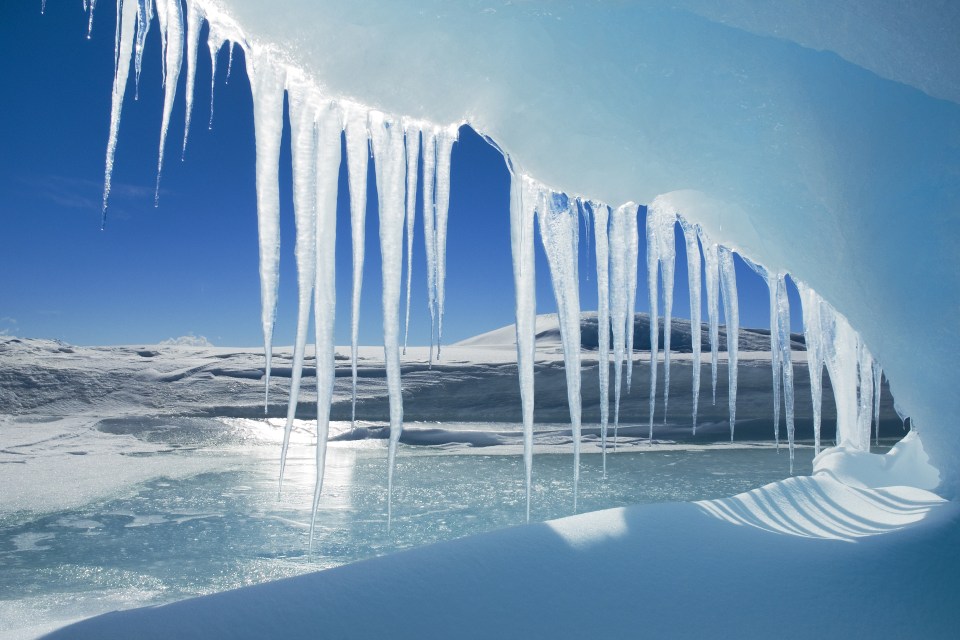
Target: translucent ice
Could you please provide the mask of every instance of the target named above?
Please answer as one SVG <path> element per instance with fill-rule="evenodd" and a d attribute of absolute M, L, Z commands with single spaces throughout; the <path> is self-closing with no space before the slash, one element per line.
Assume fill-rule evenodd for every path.
<path fill-rule="evenodd" d="M 192 117 L 195 89 L 196 71 L 200 32 L 203 21 L 199 6 L 196 2 L 187 2 L 186 41 L 187 74 L 186 83 L 186 105 L 184 135 L 182 151 L 182 158 L 185 155 Z"/>
<path fill-rule="evenodd" d="M 695 225 L 680 216 L 679 221 L 684 235 L 687 264 L 689 297 L 690 301 L 691 352 L 692 386 L 692 433 L 696 434 L 700 384 L 701 360 L 701 259 L 699 243 Z"/>
<path fill-rule="evenodd" d="M 288 103 L 291 132 L 291 146 L 294 210 L 296 226 L 296 245 L 295 250 L 298 285 L 298 304 L 297 327 L 291 375 L 291 384 L 280 464 L 279 483 L 282 487 L 289 441 L 298 403 L 301 377 L 316 276 L 317 262 L 316 246 L 317 242 L 317 176 L 318 172 L 315 121 L 316 111 L 309 86 L 301 76 L 288 80 Z"/>
<path fill-rule="evenodd" d="M 796 282 L 802 305 L 803 325 L 811 392 L 813 415 L 813 426 L 815 442 L 815 454 L 819 454 L 821 446 L 821 439 L 822 373 L 824 365 L 823 338 L 820 309 L 820 297 L 815 291 L 802 282 Z"/>
<path fill-rule="evenodd" d="M 628 338 L 633 322 L 633 315 L 630 311 L 629 301 L 630 263 L 630 237 L 636 228 L 631 223 L 631 219 L 635 220 L 638 209 L 635 203 L 627 203 L 613 210 L 610 222 L 609 235 L 610 267 L 610 316 L 613 341 L 615 383 L 614 388 L 614 446 L 615 450 L 617 445 L 624 358 L 630 358 L 625 353 Z"/>
<path fill-rule="evenodd" d="M 184 30 L 182 6 L 179 0 L 157 0 L 158 16 L 165 45 L 165 64 L 166 74 L 164 79 L 165 89 L 157 168 L 157 180 L 155 198 L 155 205 L 159 204 L 159 193 L 161 176 L 163 167 L 164 151 L 184 53 Z"/>
<path fill-rule="evenodd" d="M 437 148 L 435 217 L 435 257 L 436 261 L 435 292 L 437 314 L 437 356 L 439 360 L 443 331 L 443 321 L 445 300 L 446 252 L 447 224 L 450 195 L 450 176 L 452 148 L 457 139 L 459 125 L 437 128 Z"/>
<path fill-rule="evenodd" d="M 607 205 L 596 203 L 589 203 L 588 209 L 592 212 L 596 253 L 596 265 L 598 300 L 597 326 L 598 338 L 598 363 L 600 395 L 601 443 L 603 472 L 606 478 L 606 447 L 609 416 L 610 330 L 609 260 L 608 222 L 610 210 Z"/>
<path fill-rule="evenodd" d="M 677 220 L 677 212 L 666 203 L 656 200 L 648 207 L 647 222 L 647 252 L 648 280 L 651 314 L 651 358 L 650 439 L 653 433 L 653 418 L 655 402 L 658 329 L 657 306 L 658 291 L 657 282 L 657 270 L 659 266 L 664 305 L 664 424 L 666 420 L 669 399 L 671 334 L 675 260 L 675 224 Z"/>
<path fill-rule="evenodd" d="M 719 332 L 720 279 L 719 272 L 719 249 L 717 244 L 710 241 L 703 230 L 698 225 L 698 233 L 704 257 L 704 270 L 707 287 L 706 295 L 707 299 L 709 330 L 709 338 L 711 350 L 712 392 L 713 405 L 716 405 L 716 391 L 718 366 Z"/>
<path fill-rule="evenodd" d="M 399 312 L 402 268 L 405 195 L 405 158 L 403 129 L 400 122 L 378 111 L 370 111 L 370 135 L 374 156 L 380 220 L 379 230 L 382 259 L 382 295 L 384 344 L 390 412 L 390 430 L 388 460 L 388 529 L 392 519 L 392 491 L 396 454 L 403 423 L 403 411 L 400 372 L 399 327 Z"/>
<path fill-rule="evenodd" d="M 407 257 L 405 323 L 403 347 L 403 353 L 406 353 L 409 329 L 412 273 L 413 269 L 412 263 L 415 222 L 415 211 L 420 140 L 420 124 L 414 121 L 404 121 L 406 158 L 406 241 Z"/>
<path fill-rule="evenodd" d="M 790 310 L 786 284 L 786 274 L 781 273 L 776 276 L 776 331 L 778 335 L 777 345 L 779 350 L 777 364 L 782 372 L 783 391 L 791 473 L 793 473 L 795 428 L 794 405 L 794 389 L 791 342 Z M 779 405 L 776 411 L 779 417 Z"/>
<path fill-rule="evenodd" d="M 554 294 L 557 302 L 559 326 L 563 348 L 568 400 L 574 447 L 574 511 L 577 507 L 581 429 L 580 319 L 579 284 L 577 280 L 577 242 L 579 213 L 576 204 L 565 195 L 541 189 L 537 214 L 542 239 L 550 270 Z"/>
<path fill-rule="evenodd" d="M 357 384 L 357 367 L 359 336 L 359 322 L 365 247 L 366 200 L 369 148 L 368 118 L 366 111 L 356 106 L 345 105 L 345 135 L 348 169 L 348 185 L 350 196 L 352 254 L 351 349 L 352 392 L 351 411 L 351 424 L 355 423 Z"/>
<path fill-rule="evenodd" d="M 437 286 L 436 219 L 435 195 L 437 166 L 437 134 L 433 127 L 422 130 L 423 166 L 423 207 L 424 241 L 426 260 L 428 299 L 428 304 L 431 321 L 429 364 L 432 365 L 433 360 L 436 329 L 437 302 L 436 297 Z"/>
<path fill-rule="evenodd" d="M 536 318 L 536 300 L 534 242 L 534 225 L 536 206 L 539 193 L 532 181 L 518 172 L 508 158 L 507 164 L 511 175 L 510 210 L 511 242 L 515 295 L 516 335 L 518 370 L 520 387 L 523 428 L 526 504 L 526 519 L 529 523 L 531 494 L 534 403 L 534 377 Z"/>
<path fill-rule="evenodd" d="M 283 107 L 286 70 L 274 63 L 268 54 L 255 48 L 245 57 L 253 98 L 254 123 L 256 143 L 256 180 L 261 292 L 261 316 L 265 356 L 265 414 L 268 409 L 272 354 L 272 342 L 276 311 L 279 276 L 280 239 L 279 226 L 279 186 L 278 181 L 280 146 L 283 124 Z"/>
<path fill-rule="evenodd" d="M 728 359 L 728 391 L 729 417 L 731 441 L 734 437 L 736 414 L 739 332 L 739 309 L 734 261 L 732 251 L 722 246 L 718 250 L 720 280 L 720 286 L 723 299 L 724 312 L 726 324 Z"/>
<path fill-rule="evenodd" d="M 312 544 L 320 496 L 322 492 L 330 413 L 335 377 L 334 327 L 336 296 L 335 289 L 335 262 L 337 186 L 341 156 L 341 116 L 336 104 L 320 99 L 317 114 L 316 199 L 315 252 L 317 259 L 314 302 L 317 384 L 317 426 L 316 477 L 311 520 L 310 544 Z M 391 285 L 391 291 L 399 304 L 399 275 Z M 399 389 L 399 378 L 394 385 Z M 398 332 L 398 328 L 394 328 L 394 337 Z M 393 374 L 398 378 L 399 370 Z"/>
<path fill-rule="evenodd" d="M 105 223 L 106 211 L 111 188 L 112 175 L 116 148 L 119 131 L 121 113 L 129 72 L 130 60 L 134 39 L 134 32 L 137 16 L 137 7 L 133 2 L 129 2 L 124 5 L 119 25 L 118 50 L 118 63 L 115 71 L 112 94 L 109 136 L 106 153 L 102 216 L 102 224 Z M 91 20 L 93 10 L 91 6 Z"/>

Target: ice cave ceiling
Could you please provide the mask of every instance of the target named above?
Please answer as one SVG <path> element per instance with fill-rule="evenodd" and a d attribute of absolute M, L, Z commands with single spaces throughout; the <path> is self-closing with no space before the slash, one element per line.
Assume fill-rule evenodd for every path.
<path fill-rule="evenodd" d="M 647 203 L 665 193 L 687 217 L 702 224 L 713 238 L 775 271 L 783 270 L 813 287 L 851 321 L 882 364 L 899 403 L 914 419 L 943 475 L 945 493 L 960 488 L 960 431 L 951 425 L 960 411 L 955 364 L 958 358 L 960 194 L 960 10 L 953 2 L 789 2 L 669 0 L 661 2 L 459 2 L 399 0 L 356 3 L 302 0 L 277 5 L 254 0 L 192 0 L 225 37 L 306 72 L 330 97 L 348 98 L 391 114 L 421 118 L 440 124 L 467 122 L 497 144 L 521 170 L 556 190 L 617 205 L 628 200 Z"/>

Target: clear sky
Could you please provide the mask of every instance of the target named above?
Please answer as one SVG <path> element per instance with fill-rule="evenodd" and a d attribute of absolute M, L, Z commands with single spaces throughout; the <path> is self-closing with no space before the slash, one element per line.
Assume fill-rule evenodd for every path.
<path fill-rule="evenodd" d="M 100 231 L 100 206 L 112 84 L 115 14 L 109 1 L 96 12 L 92 39 L 85 38 L 86 20 L 80 2 L 48 2 L 45 16 L 40 14 L 40 1 L 23 0 L 5 8 L 0 27 L 0 66 L 5 84 L 0 133 L 0 333 L 58 339 L 77 344 L 152 343 L 186 334 L 203 335 L 217 345 L 249 346 L 261 343 L 252 107 L 241 51 L 237 50 L 228 84 L 226 48 L 218 59 L 213 127 L 209 131 L 210 61 L 205 44 L 200 49 L 192 127 L 185 160 L 181 163 L 186 73 L 182 74 L 168 139 L 159 208 L 153 206 L 162 100 L 159 36 L 155 24 L 148 37 L 138 101 L 133 100 L 133 73 L 124 106 L 107 227 Z M 448 244 L 445 342 L 451 342 L 513 322 L 513 291 L 508 212 L 509 177 L 501 156 L 469 128 L 464 128 L 453 152 Z M 293 343 L 297 300 L 288 128 L 281 153 L 281 283 L 275 344 Z M 380 269 L 375 190 L 371 162 L 365 275 L 361 317 L 361 343 L 381 342 Z M 340 176 L 337 252 L 337 343 L 349 344 L 350 250 L 348 199 L 344 166 Z M 417 211 L 410 338 L 411 344 L 427 344 L 429 337 L 421 211 Z M 737 260 L 742 325 L 769 327 L 766 284 Z M 581 241 L 581 302 L 584 310 L 596 310 L 595 257 Z M 679 232 L 674 316 L 689 317 L 685 256 Z M 545 258 L 538 244 L 538 313 L 555 311 Z M 638 311 L 648 309 L 642 219 Z M 801 331 L 799 301 L 791 286 L 793 331 Z"/>

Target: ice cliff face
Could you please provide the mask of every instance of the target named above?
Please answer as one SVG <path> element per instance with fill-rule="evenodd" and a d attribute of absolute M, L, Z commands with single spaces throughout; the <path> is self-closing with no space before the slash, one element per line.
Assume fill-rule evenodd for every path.
<path fill-rule="evenodd" d="M 113 122 L 118 123 L 131 52 L 142 48 L 132 26 L 155 13 L 163 36 L 167 78 L 175 78 L 186 50 L 188 75 L 201 20 L 209 22 L 212 45 L 232 41 L 244 48 L 255 101 L 265 336 L 268 342 L 273 320 L 276 205 L 276 159 L 283 90 L 296 78 L 306 78 L 311 111 L 333 99 L 344 121 L 361 109 L 377 158 L 378 182 L 392 185 L 391 210 L 381 212 L 381 238 L 397 261 L 402 257 L 403 175 L 380 176 L 382 162 L 400 168 L 405 144 L 418 144 L 434 170 L 427 242 L 442 257 L 452 123 L 468 122 L 504 150 L 520 188 L 515 198 L 514 251 L 518 292 L 527 292 L 531 273 L 521 268 L 531 244 L 532 216 L 576 216 L 589 197 L 592 208 L 632 201 L 651 203 L 696 229 L 708 266 L 707 281 L 719 276 L 723 304 L 735 306 L 735 283 L 723 277 L 724 256 L 736 250 L 773 274 L 787 273 L 808 286 L 810 300 L 827 299 L 833 306 L 817 310 L 814 342 L 823 342 L 823 367 L 854 382 L 842 401 L 850 428 L 846 441 L 861 444 L 864 397 L 858 397 L 857 379 L 880 361 L 901 407 L 915 420 L 949 495 L 960 489 L 960 432 L 950 426 L 960 409 L 955 366 L 960 350 L 955 334 L 960 278 L 955 264 L 960 227 L 960 48 L 952 36 L 960 25 L 957 9 L 931 2 L 906 12 L 893 3 L 811 3 L 778 11 L 761 2 L 708 3 L 695 0 L 650 3 L 446 2 L 436 0 L 347 3 L 302 0 L 277 6 L 251 0 L 126 0 L 121 6 Z M 442 327 L 442 267 L 430 287 Z M 399 304 L 400 282 L 384 293 L 384 309 Z M 518 321 L 535 313 L 528 299 L 517 298 Z M 319 161 L 304 170 L 304 181 L 315 182 Z M 387 346 L 389 362 L 399 343 L 394 335 Z M 399 430 L 403 411 L 391 415 Z M 571 392 L 571 415 L 580 411 Z"/>

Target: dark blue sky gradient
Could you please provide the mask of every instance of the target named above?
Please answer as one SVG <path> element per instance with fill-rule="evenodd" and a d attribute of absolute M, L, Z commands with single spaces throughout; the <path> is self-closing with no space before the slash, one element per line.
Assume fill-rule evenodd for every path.
<path fill-rule="evenodd" d="M 132 74 L 123 111 L 107 228 L 99 230 L 104 154 L 108 131 L 113 60 L 114 10 L 108 2 L 97 11 L 92 40 L 85 39 L 86 21 L 79 2 L 48 2 L 46 16 L 39 13 L 40 2 L 23 1 L 6 8 L 0 28 L 0 57 L 4 79 L 4 117 L 0 119 L 0 273 L 0 331 L 28 337 L 56 338 L 79 344 L 151 343 L 186 334 L 204 335 L 217 345 L 256 345 L 261 341 L 252 107 L 241 51 L 237 50 L 229 83 L 224 83 L 228 52 L 221 51 L 218 63 L 213 130 L 208 130 L 210 63 L 205 45 L 200 49 L 192 129 L 184 163 L 180 159 L 184 114 L 185 72 L 181 78 L 167 145 L 159 209 L 152 206 L 162 104 L 159 39 L 155 24 L 148 39 L 138 101 L 133 100 Z M 463 129 L 453 155 L 449 224 L 445 343 L 451 342 L 513 322 L 513 291 L 508 212 L 509 178 L 501 155 L 467 127 Z M 291 344 L 295 334 L 296 282 L 288 126 L 281 151 L 281 285 L 275 343 Z M 375 188 L 371 163 L 367 221 L 367 244 L 360 341 L 370 345 L 381 342 L 380 265 Z M 344 165 L 340 175 L 337 251 L 337 343 L 349 343 L 350 258 L 349 205 Z M 410 344 L 427 344 L 429 334 L 421 212 L 417 210 Z M 769 326 L 766 285 L 738 259 L 741 323 L 747 326 Z M 595 257 L 581 240 L 581 304 L 586 311 L 596 309 Z M 689 318 L 685 255 L 679 228 L 674 315 Z M 538 243 L 538 312 L 555 311 L 546 261 Z M 645 255 L 642 236 L 637 311 L 647 310 Z M 800 330 L 799 302 L 791 286 L 794 330 Z"/>

